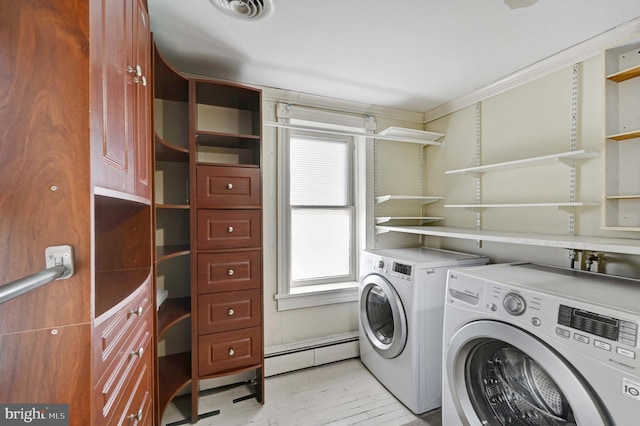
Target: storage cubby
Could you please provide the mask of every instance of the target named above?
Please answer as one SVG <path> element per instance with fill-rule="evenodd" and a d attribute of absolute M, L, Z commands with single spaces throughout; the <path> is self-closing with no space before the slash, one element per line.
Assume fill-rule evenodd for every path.
<path fill-rule="evenodd" d="M 201 163 L 222 164 L 239 164 L 260 166 L 261 107 L 260 92 L 249 88 L 232 84 L 213 84 L 206 80 L 192 80 L 195 102 L 194 108 L 195 126 L 195 137 L 197 156 L 196 161 Z"/>
<path fill-rule="evenodd" d="M 149 277 L 151 265 L 151 209 L 148 205 L 126 200 L 111 197 L 95 196 L 95 268 L 96 272 L 95 283 L 95 314 L 96 318 L 108 312 L 122 302 L 145 282 Z"/>
<path fill-rule="evenodd" d="M 605 188 L 605 199 L 603 205 L 603 226 L 608 229 L 640 231 L 640 175 L 638 171 L 637 160 L 640 156 L 640 40 L 636 39 L 605 52 L 606 96 Z"/>

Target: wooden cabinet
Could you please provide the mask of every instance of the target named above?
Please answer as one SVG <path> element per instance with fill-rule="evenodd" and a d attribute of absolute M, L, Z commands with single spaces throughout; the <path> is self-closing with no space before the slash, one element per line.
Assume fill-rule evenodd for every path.
<path fill-rule="evenodd" d="M 150 147 L 149 132 L 150 92 L 126 73 L 126 65 L 138 64 L 148 73 L 150 28 L 144 1 L 131 0 L 75 2 L 25 0 L 18 2 L 0 2 L 0 43 L 4 55 L 0 67 L 6 94 L 0 116 L 4 127 L 0 139 L 0 182 L 0 234 L 9 236 L 0 240 L 0 285 L 45 269 L 44 249 L 49 246 L 72 245 L 76 272 L 69 279 L 56 281 L 4 303 L 0 309 L 0 378 L 0 400 L 5 403 L 69 404 L 69 425 L 76 426 L 107 424 L 153 424 L 153 371 L 152 261 Z"/>
<path fill-rule="evenodd" d="M 640 231 L 640 176 L 637 171 L 638 158 L 640 158 L 640 40 L 636 39 L 617 47 L 605 51 L 606 129 L 605 154 L 605 180 L 603 212 L 603 224 L 606 229 Z"/>
<path fill-rule="evenodd" d="M 156 240 L 156 283 L 158 291 L 168 295 L 168 299 L 158 307 L 158 341 L 166 341 L 158 358 L 158 415 L 160 419 L 167 405 L 179 391 L 191 386 L 191 423 L 198 421 L 198 400 L 201 380 L 255 370 L 257 400 L 263 400 L 263 338 L 261 148 L 261 91 L 231 83 L 202 79 L 186 79 L 166 64 L 157 51 L 154 57 L 154 94 L 155 164 L 154 177 Z"/>
<path fill-rule="evenodd" d="M 92 137 L 95 143 L 100 143 L 93 152 L 93 184 L 98 187 L 138 196 L 145 200 L 150 201 L 150 143 L 150 86 L 151 72 L 149 18 L 145 7 L 140 0 L 92 0 L 90 9 L 92 22 L 92 54 L 91 69 L 95 77 L 92 81 Z"/>
<path fill-rule="evenodd" d="M 262 235 L 261 155 L 261 91 L 233 84 L 193 78 L 190 82 L 190 109 L 193 119 L 191 150 L 195 155 L 191 171 L 192 181 L 196 183 L 190 190 L 196 206 L 192 211 L 192 275 L 197 279 L 192 288 L 192 312 L 197 313 L 192 336 L 193 347 L 197 349 L 197 364 L 192 367 L 194 384 L 203 379 L 214 378 L 250 370 L 256 370 L 256 399 L 263 402 L 264 360 L 263 348 Z M 197 410 L 197 402 L 192 406 Z"/>

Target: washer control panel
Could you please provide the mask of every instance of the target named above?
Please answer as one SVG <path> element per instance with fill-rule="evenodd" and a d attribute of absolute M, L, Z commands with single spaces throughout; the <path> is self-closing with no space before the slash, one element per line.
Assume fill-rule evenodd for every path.
<path fill-rule="evenodd" d="M 505 295 L 502 302 L 503 306 L 507 312 L 511 315 L 515 316 L 519 316 L 523 314 L 526 310 L 526 302 L 524 298 L 520 295 L 512 292 Z"/>

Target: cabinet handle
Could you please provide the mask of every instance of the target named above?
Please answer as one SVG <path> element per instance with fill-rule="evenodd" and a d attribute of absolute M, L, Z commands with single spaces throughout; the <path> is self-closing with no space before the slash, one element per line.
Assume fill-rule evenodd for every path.
<path fill-rule="evenodd" d="M 143 356 L 144 352 L 144 348 L 140 347 L 139 349 L 131 352 L 130 355 L 132 356 L 136 356 L 141 358 Z"/>
<path fill-rule="evenodd" d="M 232 183 L 228 183 L 226 186 L 227 189 L 229 190 L 233 189 L 233 185 Z"/>
<path fill-rule="evenodd" d="M 139 421 L 143 420 L 142 419 L 143 412 L 141 408 L 137 413 L 131 414 L 127 417 L 130 419 Z"/>
<path fill-rule="evenodd" d="M 147 84 L 146 77 L 144 76 L 139 76 L 141 77 L 136 76 L 133 81 L 135 82 L 133 83 L 143 84 L 141 85 L 146 86 Z"/>
<path fill-rule="evenodd" d="M 127 67 L 127 73 L 133 74 L 137 74 L 137 69 L 130 65 L 128 66 Z"/>
<path fill-rule="evenodd" d="M 230 356 L 233 356 L 235 354 L 235 350 L 232 348 L 230 348 L 228 352 L 229 357 Z"/>
<path fill-rule="evenodd" d="M 234 230 L 235 229 L 231 226 L 229 226 L 227 230 L 229 232 L 227 233 L 232 233 Z"/>
<path fill-rule="evenodd" d="M 234 275 L 234 271 L 233 269 L 229 269 L 227 272 L 228 277 L 229 276 L 233 276 Z"/>
<path fill-rule="evenodd" d="M 143 312 L 143 307 L 141 306 L 134 310 L 130 310 L 129 312 L 129 316 L 135 315 L 139 317 L 141 317 Z"/>
<path fill-rule="evenodd" d="M 228 309 L 228 316 L 233 316 L 235 313 L 236 312 L 232 309 Z"/>

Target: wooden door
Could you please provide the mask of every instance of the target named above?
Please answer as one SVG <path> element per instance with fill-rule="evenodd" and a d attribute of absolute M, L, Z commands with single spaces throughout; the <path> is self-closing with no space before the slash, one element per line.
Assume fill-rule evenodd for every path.
<path fill-rule="evenodd" d="M 132 0 L 92 0 L 91 11 L 92 87 L 92 146 L 94 147 L 92 172 L 93 186 L 120 191 L 129 194 L 135 194 L 135 188 L 133 176 L 135 165 L 133 146 L 134 115 L 132 102 L 134 94 L 134 79 L 136 71 L 131 40 L 133 25 Z"/>
<path fill-rule="evenodd" d="M 135 61 L 136 65 L 140 66 L 142 76 L 135 76 L 135 97 L 134 136 L 135 162 L 135 194 L 147 200 L 151 199 L 150 163 L 151 159 L 151 124 L 150 111 L 152 74 L 151 61 L 151 51 L 149 19 L 147 11 L 141 1 L 137 0 L 133 4 L 134 22 L 133 42 Z"/>
<path fill-rule="evenodd" d="M 0 402 L 5 403 L 34 404 L 69 404 L 69 425 L 82 426 L 90 424 L 91 248 L 89 165 L 89 4 L 84 0 L 21 0 L 0 2 L 0 90 L 2 101 L 0 109 L 0 280 L 0 286 L 45 269 L 45 247 L 70 244 L 74 249 L 75 273 L 71 278 L 53 282 L 0 305 Z"/>

